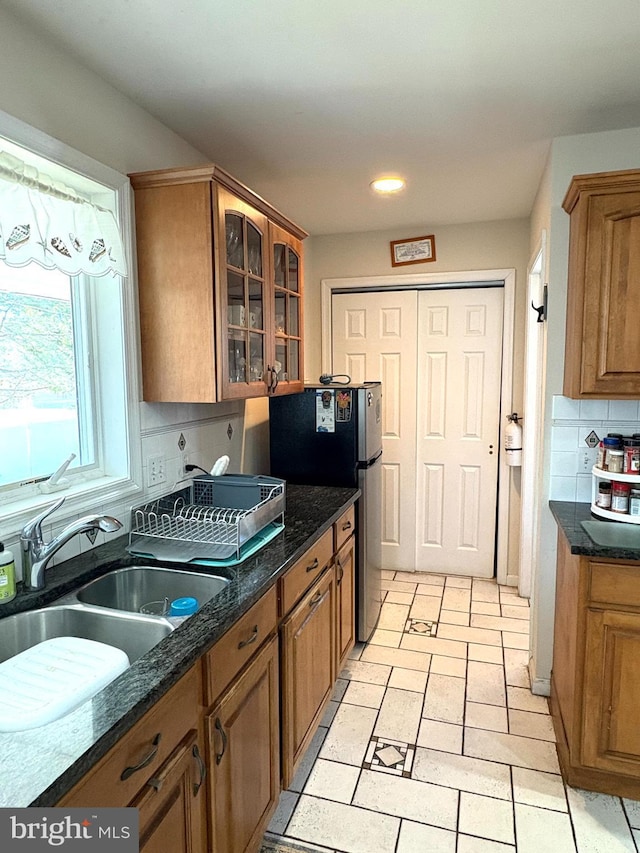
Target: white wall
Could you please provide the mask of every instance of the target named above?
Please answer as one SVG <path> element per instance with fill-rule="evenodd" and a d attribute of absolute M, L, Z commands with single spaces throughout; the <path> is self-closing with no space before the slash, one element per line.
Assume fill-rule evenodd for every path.
<path fill-rule="evenodd" d="M 0 9 L 0 78 L 6 82 L 0 89 L 0 109 L 52 137 L 52 157 L 55 153 L 57 140 L 122 173 L 206 162 L 203 155 L 96 75 L 29 30 L 4 10 Z M 182 433 L 191 462 L 209 469 L 217 457 L 225 453 L 231 456 L 230 470 L 240 471 L 245 457 L 250 470 L 261 462 L 255 459 L 250 446 L 244 449 L 243 433 L 244 405 L 239 403 L 210 405 L 165 405 L 141 403 L 141 426 L 140 445 L 143 462 L 150 453 L 164 453 L 167 459 L 168 481 L 162 492 L 177 479 L 181 458 L 178 441 Z M 102 507 L 88 506 L 87 511 L 110 512 L 128 524 L 129 507 L 122 503 Z M 85 538 L 76 537 L 58 555 L 57 560 L 65 559 L 90 545 Z M 60 510 L 55 517 L 58 529 L 65 515 Z M 11 531 L 6 542 L 13 544 L 16 531 Z M 95 544 L 105 540 L 101 532 Z M 232 428 L 231 439 L 227 434 L 230 424 Z M 135 274 L 129 279 L 135 284 Z"/>
<path fill-rule="evenodd" d="M 504 268 L 515 268 L 517 296 L 516 309 L 516 326 L 523 329 L 524 305 L 529 228 L 528 220 L 509 220 L 430 228 L 422 224 L 408 229 L 329 235 L 308 238 L 305 242 L 305 379 L 316 382 L 320 373 L 321 309 L 320 281 L 324 279 L 349 277 L 429 273 Z M 391 267 L 390 240 L 435 233 L 436 261 L 405 267 Z M 516 337 L 514 354 L 516 373 L 521 372 L 523 356 L 523 335 Z M 521 401 L 522 381 L 516 382 L 516 401 Z"/>
<path fill-rule="evenodd" d="M 547 362 L 545 386 L 545 434 L 543 468 L 541 473 L 540 542 L 539 564 L 534 581 L 532 632 L 532 676 L 539 689 L 548 689 L 552 660 L 557 528 L 548 507 L 549 498 L 562 493 L 560 484 L 552 479 L 558 475 L 557 465 L 560 460 L 552 455 L 562 434 L 554 430 L 554 397 L 556 417 L 562 410 L 570 415 L 570 426 L 579 430 L 592 421 L 608 431 L 608 424 L 622 421 L 613 400 L 591 417 L 584 407 L 568 408 L 558 401 L 562 394 L 564 358 L 569 234 L 569 217 L 561 207 L 570 182 L 574 175 L 635 168 L 640 168 L 640 128 L 622 130 L 563 137 L 554 140 L 544 181 L 544 190 L 538 194 L 532 215 L 531 246 L 539 241 L 541 227 L 548 229 L 548 286 Z M 575 477 L 576 497 L 584 495 L 584 485 L 578 486 L 577 461 L 575 471 L 565 476 Z"/>
<path fill-rule="evenodd" d="M 99 77 L 16 20 L 12 15 L 0 8 L 0 77 L 5 83 L 0 89 L 0 108 L 12 115 L 124 174 L 134 171 L 207 162 L 203 155 Z M 55 3 L 50 11 L 55 15 Z"/>
<path fill-rule="evenodd" d="M 316 383 L 321 371 L 321 280 L 335 278 L 428 273 L 505 268 L 516 268 L 516 290 L 514 356 L 514 387 L 513 402 L 516 410 L 522 411 L 526 273 L 529 251 L 529 220 L 510 220 L 429 228 L 423 224 L 408 229 L 332 235 L 311 237 L 305 243 L 305 379 Z M 396 268 L 391 266 L 390 241 L 430 233 L 435 234 L 436 262 Z M 509 513 L 508 573 L 517 576 L 519 557 L 520 470 L 514 468 Z"/>

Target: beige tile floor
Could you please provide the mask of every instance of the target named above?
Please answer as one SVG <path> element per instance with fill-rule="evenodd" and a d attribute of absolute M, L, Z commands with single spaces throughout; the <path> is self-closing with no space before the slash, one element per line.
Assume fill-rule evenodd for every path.
<path fill-rule="evenodd" d="M 527 667 L 529 620 L 528 601 L 491 581 L 413 573 L 384 572 L 385 599 L 378 628 L 369 643 L 355 648 L 337 683 L 333 700 L 289 790 L 283 793 L 266 837 L 324 853 L 611 853 L 634 853 L 640 849 L 640 803 L 566 787 L 560 775 L 546 698 L 531 694 Z"/>

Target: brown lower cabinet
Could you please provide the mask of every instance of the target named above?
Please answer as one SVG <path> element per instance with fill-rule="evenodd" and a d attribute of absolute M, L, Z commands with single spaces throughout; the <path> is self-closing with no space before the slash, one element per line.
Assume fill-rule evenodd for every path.
<path fill-rule="evenodd" d="M 267 643 L 207 717 L 207 725 L 210 779 L 210 811 L 212 819 L 213 850 L 217 853 L 241 853 L 258 848 L 267 823 L 277 804 L 280 788 L 278 638 L 274 638 Z"/>
<path fill-rule="evenodd" d="M 148 853 L 256 853 L 276 805 L 281 788 L 288 786 L 329 702 L 337 673 L 354 642 L 354 556 L 353 511 L 351 507 L 315 543 L 121 739 L 58 804 L 63 807 L 130 806 L 140 809 L 140 850 Z"/>
<path fill-rule="evenodd" d="M 296 769 L 319 723 L 325 707 L 331 696 L 335 679 L 335 641 L 336 601 L 335 569 L 332 564 L 317 580 L 283 623 L 281 628 L 282 652 L 282 775 L 283 788 L 287 788 L 292 780 Z"/>
<path fill-rule="evenodd" d="M 640 800 L 640 731 L 637 725 L 640 691 L 638 664 L 640 657 L 640 574 L 637 563 L 615 561 L 572 555 L 566 538 L 560 532 L 558 542 L 554 651 L 550 702 L 561 768 L 565 779 L 569 784 L 586 789 Z"/>
<path fill-rule="evenodd" d="M 198 663 L 182 678 L 57 805 L 67 807 L 137 807 L 140 811 L 140 849 L 148 853 L 170 850 L 179 853 L 203 853 L 207 851 L 207 805 L 204 781 L 206 774 L 204 740 L 202 736 L 202 686 L 201 667 Z"/>
<path fill-rule="evenodd" d="M 202 807 L 205 794 L 203 786 L 206 774 L 206 770 L 201 741 L 196 730 L 191 730 L 158 771 L 151 777 L 141 792 L 129 805 L 139 809 L 140 835 L 140 853 L 190 853 L 206 850 L 206 822 Z"/>

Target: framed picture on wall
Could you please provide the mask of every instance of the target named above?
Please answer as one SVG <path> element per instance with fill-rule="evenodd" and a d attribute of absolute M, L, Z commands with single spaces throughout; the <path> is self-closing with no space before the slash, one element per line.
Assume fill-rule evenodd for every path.
<path fill-rule="evenodd" d="M 391 256 L 391 262 L 394 267 L 403 265 L 436 261 L 435 240 L 434 234 L 426 236 L 393 241 L 390 242 Z"/>

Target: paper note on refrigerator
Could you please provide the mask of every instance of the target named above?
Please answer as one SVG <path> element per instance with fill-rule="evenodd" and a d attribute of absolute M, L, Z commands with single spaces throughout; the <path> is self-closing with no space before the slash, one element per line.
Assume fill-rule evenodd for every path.
<path fill-rule="evenodd" d="M 316 432 L 320 432 L 335 433 L 335 390 L 323 389 L 316 389 Z"/>

